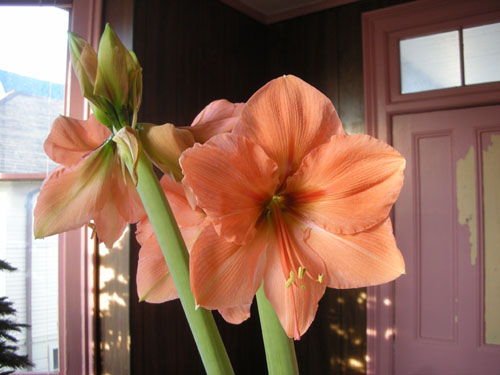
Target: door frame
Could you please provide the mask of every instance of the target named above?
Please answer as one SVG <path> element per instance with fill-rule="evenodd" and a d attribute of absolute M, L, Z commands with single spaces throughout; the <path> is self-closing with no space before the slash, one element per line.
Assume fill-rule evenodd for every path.
<path fill-rule="evenodd" d="M 366 132 L 392 145 L 392 117 L 395 115 L 496 104 L 500 104 L 500 82 L 466 86 L 400 95 L 400 70 L 398 45 L 400 39 L 412 36 L 418 36 L 478 25 L 500 19 L 500 3 L 495 0 L 422 0 L 365 13 L 362 16 L 364 90 Z M 380 375 L 393 374 L 394 366 L 395 311 L 394 307 L 395 281 L 382 285 L 368 288 L 367 311 L 367 375 Z"/>

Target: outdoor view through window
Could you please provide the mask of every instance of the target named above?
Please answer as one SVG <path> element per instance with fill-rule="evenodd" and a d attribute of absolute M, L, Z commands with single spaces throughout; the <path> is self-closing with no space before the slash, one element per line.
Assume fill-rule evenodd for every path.
<path fill-rule="evenodd" d="M 58 236 L 34 241 L 32 231 L 32 214 L 44 175 L 56 165 L 45 156 L 43 143 L 55 118 L 64 112 L 64 86 L 67 62 L 67 34 L 69 19 L 69 11 L 53 7 L 20 7 L 0 6 L 0 233 L 0 259 L 4 260 L 18 270 L 12 272 L 0 271 L 0 297 L 6 296 L 17 311 L 15 320 L 19 323 L 27 323 L 30 327 L 16 334 L 20 348 L 19 354 L 28 354 L 35 367 L 25 372 L 32 372 L 57 374 L 59 366 L 58 319 Z"/>

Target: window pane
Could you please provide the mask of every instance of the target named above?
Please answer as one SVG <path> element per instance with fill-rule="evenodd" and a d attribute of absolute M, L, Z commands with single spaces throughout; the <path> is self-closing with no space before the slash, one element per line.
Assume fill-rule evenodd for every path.
<path fill-rule="evenodd" d="M 69 21 L 68 11 L 54 7 L 13 7 L 1 6 L 0 11 L 0 35 L 9 36 L 0 38 L 0 173 L 14 174 L 47 173 L 56 166 L 45 155 L 43 145 L 54 119 L 64 112 L 64 88 L 67 60 L 67 33 Z M 58 237 L 54 236 L 43 240 L 34 240 L 32 230 L 32 213 L 42 181 L 18 180 L 14 181 L 0 180 L 0 257 L 18 269 L 13 273 L 0 272 L 0 295 L 5 296 L 14 303 L 14 307 L 17 311 L 16 322 L 27 323 L 30 327 L 17 334 L 20 346 L 20 354 L 27 354 L 35 366 L 31 371 L 38 373 L 58 370 L 59 365 L 58 318 Z"/>
<path fill-rule="evenodd" d="M 0 13 L 0 35 L 9 37 L 0 37 L 0 173 L 45 173 L 55 166 L 44 154 L 43 143 L 55 118 L 64 112 L 63 99 L 67 57 L 67 45 L 68 11 L 53 7 L 10 7 L 2 6 Z"/>
<path fill-rule="evenodd" d="M 401 88 L 403 94 L 461 86 L 460 60 L 459 37 L 458 31 L 440 33 L 427 36 L 408 39 L 400 41 Z"/>
<path fill-rule="evenodd" d="M 18 269 L 13 272 L 0 272 L 0 296 L 7 296 L 17 310 L 16 319 L 17 323 L 28 323 L 32 327 L 15 334 L 18 339 L 20 350 L 19 354 L 29 354 L 30 359 L 35 363 L 34 371 L 47 371 L 56 369 L 53 362 L 53 352 L 58 350 L 58 240 L 56 235 L 42 240 L 34 240 L 32 228 L 32 213 L 41 185 L 41 181 L 0 181 L 0 203 L 2 210 L 0 217 L 0 259 L 6 260 L 9 264 Z"/>
<path fill-rule="evenodd" d="M 465 79 L 465 84 L 473 84 L 500 81 L 500 23 L 493 24 L 463 29 L 464 51 Z"/>

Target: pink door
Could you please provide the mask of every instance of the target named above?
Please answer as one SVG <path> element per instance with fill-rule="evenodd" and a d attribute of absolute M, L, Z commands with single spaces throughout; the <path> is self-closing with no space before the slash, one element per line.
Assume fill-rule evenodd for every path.
<path fill-rule="evenodd" d="M 481 375 L 500 374 L 500 105 L 455 110 L 399 115 L 393 117 L 393 145 L 407 158 L 406 181 L 395 209 L 395 230 L 398 244 L 405 258 L 408 272 L 396 281 L 394 373 L 398 375 L 414 374 L 431 375 Z"/>

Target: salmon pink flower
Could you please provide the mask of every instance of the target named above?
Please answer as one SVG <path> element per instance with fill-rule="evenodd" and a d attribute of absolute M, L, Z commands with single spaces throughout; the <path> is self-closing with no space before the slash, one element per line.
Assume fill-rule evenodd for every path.
<path fill-rule="evenodd" d="M 177 292 L 168 268 L 149 219 L 145 216 L 139 223 L 137 227 L 136 238 L 140 245 L 138 268 L 136 277 L 137 289 L 140 300 L 152 303 L 161 303 L 178 298 Z M 205 213 L 199 208 L 192 209 L 190 204 L 186 198 L 183 186 L 168 176 L 163 176 L 160 182 L 174 214 L 188 251 L 192 248 L 193 244 L 204 227 L 208 224 Z M 246 320 L 250 314 L 250 305 L 226 308 L 219 311 L 227 321 L 236 324 Z"/>
<path fill-rule="evenodd" d="M 157 125 L 149 124 L 139 124 L 140 131 L 139 134 L 144 149 L 149 157 L 161 171 L 173 177 L 175 180 L 180 182 L 182 178 L 182 173 L 179 163 L 180 156 L 183 151 L 193 146 L 195 142 L 204 143 L 213 136 L 219 134 L 232 131 L 238 121 L 244 105 L 243 103 L 232 103 L 224 99 L 213 101 L 208 105 L 199 113 L 190 126 L 176 127 L 172 124 Z"/>
<path fill-rule="evenodd" d="M 44 144 L 45 151 L 50 158 L 61 165 L 54 170 L 43 183 L 34 212 L 34 237 L 39 238 L 81 227 L 93 220 L 95 224 L 99 240 L 103 242 L 109 247 L 120 237 L 127 223 L 137 222 L 144 214 L 142 204 L 128 171 L 124 170 L 115 143 L 111 141 L 111 131 L 92 116 L 85 122 L 61 116 L 55 120 L 49 135 Z"/>
<path fill-rule="evenodd" d="M 180 129 L 187 129 L 193 136 L 195 142 L 204 143 L 209 140 L 212 136 L 219 134 L 231 132 L 234 128 L 239 120 L 241 114 L 244 107 L 244 103 L 232 103 L 224 99 L 220 99 L 212 102 L 208 105 L 198 114 L 189 127 L 180 127 Z"/>
<path fill-rule="evenodd" d="M 240 121 L 231 133 L 215 136 L 202 145 L 198 144 L 182 153 L 181 160 L 185 186 L 193 192 L 198 206 L 205 212 L 211 225 L 205 226 L 193 246 L 190 256 L 191 286 L 197 303 L 211 310 L 250 304 L 258 288 L 263 284 L 265 295 L 273 306 L 287 335 L 298 339 L 310 326 L 325 288 L 351 288 L 377 284 L 392 280 L 404 272 L 404 262 L 393 235 L 389 212 L 400 191 L 403 181 L 404 158 L 391 147 L 367 135 L 345 136 L 339 118 L 330 100 L 313 87 L 293 76 L 285 76 L 272 81 L 255 93 L 245 106 Z"/>

